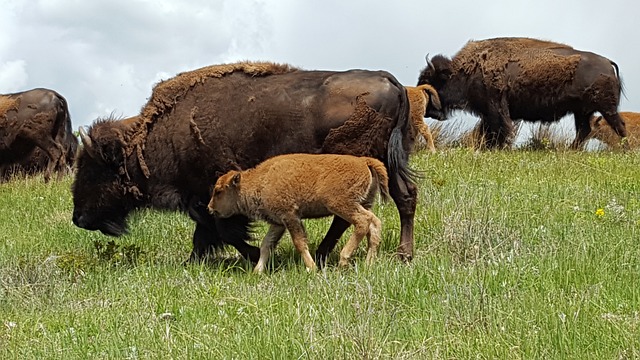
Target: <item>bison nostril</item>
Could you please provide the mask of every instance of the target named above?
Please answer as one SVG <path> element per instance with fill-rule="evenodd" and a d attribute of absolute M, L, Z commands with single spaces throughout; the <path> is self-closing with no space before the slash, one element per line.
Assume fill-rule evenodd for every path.
<path fill-rule="evenodd" d="M 83 217 L 78 215 L 74 213 L 72 217 L 72 220 L 73 224 L 79 227 L 82 227 L 82 223 Z"/>

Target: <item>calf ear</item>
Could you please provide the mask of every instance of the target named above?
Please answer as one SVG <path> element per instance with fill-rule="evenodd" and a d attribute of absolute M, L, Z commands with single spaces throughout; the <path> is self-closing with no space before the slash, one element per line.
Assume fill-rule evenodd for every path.
<path fill-rule="evenodd" d="M 239 185 L 240 181 L 240 176 L 241 176 L 240 172 L 237 172 L 233 177 L 231 183 L 232 186 L 237 187 Z"/>
<path fill-rule="evenodd" d="M 437 110 L 442 110 L 442 108 L 439 96 L 436 90 L 432 86 L 428 85 L 423 85 L 423 91 L 426 93 L 430 100 L 431 105 Z"/>

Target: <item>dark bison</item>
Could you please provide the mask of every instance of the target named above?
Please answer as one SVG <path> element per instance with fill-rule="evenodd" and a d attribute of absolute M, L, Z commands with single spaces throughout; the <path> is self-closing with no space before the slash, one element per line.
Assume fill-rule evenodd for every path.
<path fill-rule="evenodd" d="M 70 116 L 65 98 L 56 92 L 51 90 L 40 88 L 18 93 L 0 96 L 0 169 L 5 169 L 28 158 L 37 147 L 46 155 L 47 159 L 44 177 L 45 181 L 49 180 L 52 172 L 57 171 L 60 177 L 65 169 L 65 148 L 64 144 L 66 131 L 71 132 Z"/>
<path fill-rule="evenodd" d="M 7 180 L 11 177 L 17 175 L 23 175 L 27 176 L 45 172 L 48 166 L 51 161 L 47 154 L 40 149 L 36 147 L 27 157 L 13 164 L 0 167 L 0 180 Z M 62 129 L 57 136 L 55 141 L 63 145 L 65 156 L 65 161 L 66 165 L 64 169 L 66 174 L 70 170 L 74 163 L 76 154 L 78 147 L 78 139 L 73 133 L 70 120 Z"/>
<path fill-rule="evenodd" d="M 470 41 L 451 59 L 438 55 L 427 61 L 427 66 L 420 74 L 418 84 L 430 83 L 439 93 L 444 113 L 431 113 L 432 117 L 443 119 L 451 110 L 460 109 L 470 112 L 480 117 L 480 135 L 484 135 L 487 147 L 507 146 L 513 141 L 513 120 L 553 122 L 570 113 L 575 116 L 576 136 L 571 147 L 578 148 L 590 133 L 589 118 L 596 112 L 600 112 L 620 137 L 627 136 L 624 122 L 617 110 L 622 89 L 617 66 L 613 61 L 593 53 L 577 50 L 563 44 L 527 38 L 496 38 L 479 41 Z"/>
<path fill-rule="evenodd" d="M 148 207 L 186 211 L 196 223 L 191 259 L 197 259 L 226 244 L 232 245 L 246 258 L 258 261 L 259 248 L 247 244 L 249 220 L 244 215 L 223 219 L 211 217 L 206 208 L 212 186 L 218 177 L 230 170 L 248 169 L 273 156 L 289 153 L 339 153 L 373 157 L 381 160 L 389 168 L 390 192 L 400 212 L 401 237 L 398 253 L 405 258 L 412 258 L 414 216 L 417 192 L 408 163 L 408 154 L 414 137 L 408 120 L 409 106 L 405 89 L 391 74 L 383 71 L 352 70 L 343 72 L 323 71 L 305 71 L 283 64 L 243 62 L 232 64 L 211 66 L 180 74 L 156 85 L 150 98 L 136 121 L 97 120 L 81 138 L 85 146 L 78 153 L 76 177 L 72 188 L 74 205 L 73 222 L 80 227 L 116 236 L 126 232 L 128 214 L 136 208 Z M 350 223 L 336 216 L 327 234 L 317 250 L 317 257 L 323 261 Z"/>
<path fill-rule="evenodd" d="M 601 115 L 592 117 L 590 121 L 591 132 L 587 138 L 594 138 L 599 140 L 613 149 L 638 149 L 640 146 L 640 113 L 634 112 L 620 112 L 621 117 L 624 119 L 628 135 L 628 137 L 623 142 L 611 126 L 605 121 Z"/>

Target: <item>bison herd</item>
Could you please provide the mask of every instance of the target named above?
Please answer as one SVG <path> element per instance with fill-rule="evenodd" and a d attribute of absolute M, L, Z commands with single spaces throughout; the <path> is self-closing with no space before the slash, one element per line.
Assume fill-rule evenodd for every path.
<path fill-rule="evenodd" d="M 79 227 L 118 237 L 127 232 L 127 216 L 134 210 L 145 207 L 183 211 L 196 222 L 190 260 L 201 260 L 227 244 L 236 248 L 242 256 L 258 264 L 255 271 L 263 272 L 266 258 L 287 229 L 309 270 L 316 267 L 308 249 L 302 218 L 334 216 L 329 229 L 316 251 L 316 261 L 324 262 L 346 229 L 353 224 L 355 231 L 340 255 L 340 264 L 344 266 L 363 237 L 368 239 L 367 261 L 373 260 L 380 238 L 380 221 L 370 210 L 378 190 L 392 198 L 400 216 L 400 239 L 397 254 L 406 261 L 413 257 L 414 216 L 417 202 L 416 173 L 408 164 L 417 134 L 424 136 L 431 151 L 435 150 L 424 116 L 444 121 L 454 109 L 467 111 L 480 117 L 479 131 L 487 148 L 504 148 L 513 144 L 514 120 L 554 122 L 570 113 L 575 117 L 576 136 L 571 147 L 579 149 L 590 136 L 612 145 L 632 146 L 638 114 L 617 112 L 622 89 L 618 65 L 605 57 L 561 44 L 527 38 L 500 38 L 469 42 L 451 58 L 439 54 L 429 59 L 419 75 L 417 87 L 402 86 L 389 72 L 357 70 L 341 71 L 306 71 L 285 64 L 250 62 L 216 65 L 181 73 L 156 85 L 151 96 L 138 115 L 125 119 L 100 119 L 78 133 L 83 145 L 78 149 L 78 137 L 73 133 L 66 100 L 53 90 L 39 89 L 0 96 L 0 174 L 5 181 L 13 173 L 43 171 L 47 182 L 55 171 L 59 177 L 74 163 L 75 177 L 72 187 L 74 209 L 72 222 Z M 251 222 L 262 219 L 271 225 L 260 249 L 248 243 Z"/>

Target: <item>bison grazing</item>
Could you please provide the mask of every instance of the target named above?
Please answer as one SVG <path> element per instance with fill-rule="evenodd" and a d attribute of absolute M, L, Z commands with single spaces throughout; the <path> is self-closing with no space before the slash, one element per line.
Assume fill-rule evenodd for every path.
<path fill-rule="evenodd" d="M 607 122 L 603 120 L 603 116 L 592 116 L 591 120 L 590 120 L 591 132 L 588 137 L 597 139 L 614 149 L 637 149 L 640 145 L 640 113 L 632 112 L 621 112 L 620 115 L 624 120 L 628 136 L 625 141 L 621 141 L 620 137 L 615 132 Z"/>
<path fill-rule="evenodd" d="M 431 107 L 436 111 L 440 111 L 441 109 L 440 99 L 435 89 L 431 85 L 426 84 L 415 87 L 405 86 L 410 104 L 410 113 L 411 123 L 414 128 L 424 139 L 430 152 L 434 154 L 436 150 L 434 144 L 433 137 L 428 125 L 424 122 L 424 118 Z"/>
<path fill-rule="evenodd" d="M 244 171 L 231 171 L 219 178 L 215 184 L 208 208 L 213 215 L 224 218 L 241 214 L 253 219 L 263 219 L 269 223 L 270 227 L 261 245 L 260 258 L 254 270 L 257 274 L 263 272 L 270 254 L 284 233 L 285 229 L 289 231 L 295 247 L 301 254 L 308 270 L 315 270 L 316 265 L 309 252 L 306 233 L 301 220 L 305 218 L 316 218 L 335 215 L 354 225 L 354 231 L 340 254 L 340 266 L 346 266 L 351 256 L 365 235 L 368 239 L 367 263 L 371 263 L 376 255 L 380 241 L 381 221 L 370 211 L 379 189 L 384 199 L 388 198 L 388 175 L 383 163 L 376 159 L 346 155 L 308 154 L 288 154 L 274 157 L 266 160 L 254 168 Z"/>
<path fill-rule="evenodd" d="M 480 129 L 488 147 L 507 146 L 513 141 L 513 120 L 553 122 L 570 113 L 574 115 L 577 134 L 571 147 L 577 148 L 584 142 L 590 132 L 589 119 L 594 112 L 600 112 L 620 137 L 627 137 L 624 121 L 617 112 L 622 87 L 617 66 L 613 61 L 593 53 L 573 49 L 567 45 L 527 38 L 498 38 L 479 41 L 470 41 L 451 59 L 438 55 L 427 61 L 427 66 L 420 74 L 418 84 L 430 83 L 439 93 L 445 115 L 456 109 L 468 111 L 481 117 Z"/>
<path fill-rule="evenodd" d="M 273 156 L 290 153 L 331 153 L 373 157 L 379 159 L 388 167 L 390 192 L 400 212 L 401 230 L 399 255 L 410 259 L 413 251 L 413 230 L 417 191 L 408 162 L 409 151 L 412 147 L 412 130 L 408 120 L 409 106 L 405 90 L 391 74 L 383 71 L 352 70 L 343 72 L 321 71 L 304 71 L 287 65 L 268 63 L 241 62 L 233 64 L 211 66 L 180 74 L 156 85 L 150 98 L 135 122 L 99 120 L 80 136 L 84 144 L 77 157 L 76 176 L 72 189 L 74 205 L 73 222 L 80 227 L 116 236 L 126 232 L 126 218 L 133 209 L 147 207 L 187 211 L 196 223 L 191 259 L 197 259 L 226 244 L 232 245 L 245 257 L 255 261 L 259 260 L 259 248 L 247 244 L 249 219 L 243 216 L 222 219 L 211 216 L 207 210 L 212 181 L 231 170 L 248 169 Z M 349 225 L 348 221 L 336 216 L 316 255 L 322 260 L 330 252 Z"/>
<path fill-rule="evenodd" d="M 41 149 L 48 158 L 44 175 L 45 181 L 49 180 L 52 172 L 57 171 L 60 177 L 65 169 L 65 156 L 66 152 L 64 144 L 68 141 L 67 136 L 72 136 L 70 118 L 66 100 L 61 95 L 54 91 L 46 89 L 35 89 L 13 94 L 0 95 L 0 167 L 3 173 L 12 165 L 28 159 L 36 148 Z"/>

